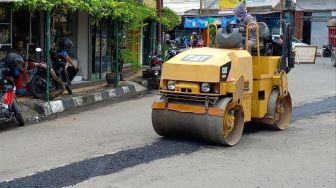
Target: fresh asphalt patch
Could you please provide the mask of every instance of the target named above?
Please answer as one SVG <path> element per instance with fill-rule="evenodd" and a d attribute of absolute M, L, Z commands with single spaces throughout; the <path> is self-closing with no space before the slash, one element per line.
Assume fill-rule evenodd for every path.
<path fill-rule="evenodd" d="M 20 178 L 7 182 L 0 183 L 0 188 L 7 187 L 62 187 L 76 184 L 97 176 L 101 176 L 110 174 L 141 164 L 151 162 L 158 159 L 167 158 L 172 156 L 184 154 L 186 155 L 194 152 L 202 148 L 201 144 L 186 141 L 178 142 L 171 140 L 162 138 L 152 144 L 111 154 L 107 154 L 103 156 L 93 158 L 73 163 L 68 165 L 37 173 L 33 175 Z"/>
<path fill-rule="evenodd" d="M 117 152 L 113 154 L 107 154 L 103 156 L 96 157 L 72 163 L 68 165 L 41 172 L 28 176 L 19 178 L 6 182 L 1 182 L 0 187 L 61 187 L 74 185 L 94 177 L 112 174 L 128 168 L 147 163 L 160 159 L 167 158 L 178 155 L 187 155 L 207 147 L 207 146 L 198 142 L 165 139 L 162 138 L 157 141 L 149 145 Z M 336 106 L 336 97 L 330 97 L 321 101 L 309 103 L 294 108 L 292 122 L 307 118 L 335 110 Z"/>
<path fill-rule="evenodd" d="M 323 99 L 323 100 L 310 103 L 307 103 L 297 107 L 294 107 L 294 109 L 292 113 L 292 122 L 303 119 L 319 115 L 336 109 L 336 96 L 332 96 L 334 97 L 330 97 Z"/>

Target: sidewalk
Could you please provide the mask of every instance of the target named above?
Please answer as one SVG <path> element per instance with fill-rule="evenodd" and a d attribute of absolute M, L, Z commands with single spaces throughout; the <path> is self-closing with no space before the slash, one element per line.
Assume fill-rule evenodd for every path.
<path fill-rule="evenodd" d="M 25 119 L 27 123 L 34 123 L 38 122 L 43 119 L 46 119 L 51 116 L 65 111 L 72 110 L 85 106 L 96 103 L 104 101 L 117 100 L 123 97 L 138 95 L 142 95 L 146 93 L 148 89 L 135 82 L 131 81 L 120 81 L 120 87 L 115 88 L 108 86 L 103 82 L 100 83 L 98 82 L 93 85 L 86 85 L 78 88 L 74 87 L 72 95 L 66 95 L 66 90 L 63 95 L 52 100 L 53 101 L 48 102 L 30 97 L 19 97 L 18 100 L 22 110 Z"/>

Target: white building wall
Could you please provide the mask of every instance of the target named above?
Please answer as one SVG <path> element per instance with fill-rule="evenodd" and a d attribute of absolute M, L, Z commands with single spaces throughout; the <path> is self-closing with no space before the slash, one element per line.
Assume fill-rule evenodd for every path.
<path fill-rule="evenodd" d="M 316 10 L 336 10 L 336 0 L 296 0 L 296 10 L 299 11 Z"/>
<path fill-rule="evenodd" d="M 163 6 L 168 7 L 173 10 L 179 15 L 184 15 L 184 11 L 185 12 L 192 9 L 200 9 L 200 5 L 201 5 L 200 1 L 202 1 L 202 9 L 219 9 L 219 1 L 221 0 L 183 0 L 185 1 L 177 0 L 163 0 Z M 269 6 L 275 7 L 280 1 L 281 0 L 247 0 L 247 7 Z"/>
<path fill-rule="evenodd" d="M 192 9 L 199 9 L 200 7 L 200 0 L 183 0 L 185 1 L 177 0 L 163 0 L 163 6 L 171 9 L 177 13 L 179 15 L 184 15 L 184 11 L 185 12 Z"/>
<path fill-rule="evenodd" d="M 315 45 L 321 48 L 323 44 L 324 45 L 328 44 L 328 34 L 327 23 L 328 19 L 324 18 L 313 18 L 316 17 L 327 17 L 331 16 L 331 12 L 314 12 L 312 13 L 311 32 L 311 45 Z"/>
<path fill-rule="evenodd" d="M 336 6 L 336 0 L 296 0 L 296 11 L 299 11 L 312 12 L 311 25 L 311 45 L 315 45 L 320 47 L 321 49 L 322 45 L 328 44 L 328 37 L 327 20 L 328 22 L 330 16 L 335 16 Z"/>
<path fill-rule="evenodd" d="M 77 45 L 77 53 L 78 61 L 80 68 L 79 76 L 80 75 L 81 75 L 83 80 L 88 80 L 89 78 L 89 62 L 90 64 L 89 55 L 89 42 L 90 38 L 89 33 L 89 17 L 87 13 L 79 13 L 78 16 L 78 26 Z M 81 78 L 76 78 L 79 79 Z"/>
<path fill-rule="evenodd" d="M 279 0 L 248 0 L 246 1 L 247 3 L 247 7 L 251 7 L 266 6 L 270 6 L 274 7 L 281 1 Z"/>

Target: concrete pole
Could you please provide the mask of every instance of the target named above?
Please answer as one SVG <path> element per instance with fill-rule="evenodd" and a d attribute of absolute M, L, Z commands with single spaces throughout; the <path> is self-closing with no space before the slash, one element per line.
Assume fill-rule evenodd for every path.
<path fill-rule="evenodd" d="M 45 37 L 44 42 L 45 40 L 45 46 L 44 55 L 47 66 L 46 76 L 47 80 L 46 89 L 46 94 L 45 99 L 48 103 L 49 101 L 50 92 L 49 94 L 50 83 L 50 78 L 49 73 L 51 65 L 49 54 L 50 44 L 51 39 L 50 30 L 50 21 L 51 17 L 50 15 L 50 11 L 45 11 L 44 17 L 45 21 L 44 20 L 45 33 Z"/>
<path fill-rule="evenodd" d="M 157 54 L 160 54 L 162 49 L 162 27 L 161 23 L 158 23 L 157 36 L 157 44 L 158 42 Z M 163 3 L 163 0 L 157 0 L 157 6 L 158 16 L 160 19 L 162 15 L 161 11 Z"/>
<path fill-rule="evenodd" d="M 119 55 L 120 57 L 119 50 L 120 35 L 119 31 L 120 33 L 119 28 L 119 20 L 118 18 L 115 25 L 116 29 L 116 74 L 115 83 L 115 87 L 118 87 L 119 85 L 119 77 L 120 79 L 119 74 Z"/>

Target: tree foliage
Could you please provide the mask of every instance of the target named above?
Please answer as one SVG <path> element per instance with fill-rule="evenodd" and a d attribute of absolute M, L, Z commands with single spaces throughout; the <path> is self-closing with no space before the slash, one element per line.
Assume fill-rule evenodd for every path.
<path fill-rule="evenodd" d="M 180 24 L 181 24 L 181 20 L 179 16 L 172 10 L 167 7 L 164 7 L 162 10 L 162 15 L 160 20 L 159 18 L 159 22 L 161 23 L 169 30 L 173 29 L 176 26 Z"/>
<path fill-rule="evenodd" d="M 121 22 L 122 28 L 125 32 L 138 29 L 141 27 L 145 20 L 149 19 L 157 21 L 164 25 L 167 29 L 171 29 L 177 25 L 181 23 L 180 18 L 173 11 L 168 8 L 163 8 L 161 18 L 158 17 L 158 14 L 156 9 L 149 7 L 143 3 L 139 3 L 134 0 L 23 0 L 19 1 L 15 1 L 14 8 L 19 9 L 27 9 L 31 11 L 52 11 L 58 8 L 65 8 L 71 11 L 81 11 L 86 12 L 91 15 L 91 19 L 92 23 L 96 23 L 98 21 L 102 19 L 108 19 L 115 20 Z M 121 61 L 127 62 L 132 64 L 134 68 L 138 68 L 139 64 L 136 60 L 132 54 L 129 49 L 122 49 L 120 52 Z"/>
<path fill-rule="evenodd" d="M 134 0 L 23 0 L 15 2 L 15 8 L 23 8 L 28 9 L 32 11 L 44 11 L 46 10 L 51 11 L 59 7 L 65 7 L 70 10 L 77 11 L 83 11 L 87 12 L 91 15 L 94 22 L 101 19 L 106 18 L 116 20 L 118 20 L 127 25 L 129 29 L 133 29 L 138 28 L 142 24 L 144 20 L 149 19 L 157 20 L 158 21 L 168 28 L 171 28 L 175 26 L 180 23 L 178 16 L 174 12 L 167 8 L 163 8 L 162 13 L 162 18 L 160 19 L 158 18 L 157 11 L 153 8 L 149 7 L 143 3 L 139 3 Z"/>

